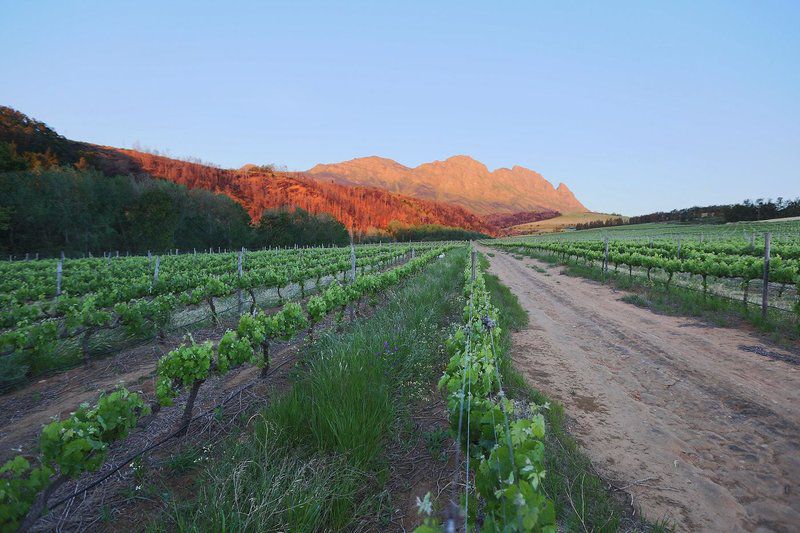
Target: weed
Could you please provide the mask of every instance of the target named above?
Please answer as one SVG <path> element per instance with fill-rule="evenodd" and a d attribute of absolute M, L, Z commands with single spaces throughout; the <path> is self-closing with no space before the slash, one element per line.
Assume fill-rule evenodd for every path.
<path fill-rule="evenodd" d="M 424 439 L 426 444 L 426 448 L 431 456 L 432 457 L 440 461 L 447 461 L 448 455 L 448 448 L 447 444 L 450 438 L 450 432 L 445 428 L 437 428 L 437 429 L 424 433 Z"/>
<path fill-rule="evenodd" d="M 102 522 L 107 523 L 112 522 L 114 518 L 113 517 L 113 510 L 110 505 L 106 504 L 101 506 L 100 513 L 100 518 Z"/>
<path fill-rule="evenodd" d="M 183 474 L 195 469 L 201 462 L 202 453 L 201 449 L 193 447 L 186 447 L 172 454 L 165 462 L 165 467 L 171 472 L 175 474 Z"/>

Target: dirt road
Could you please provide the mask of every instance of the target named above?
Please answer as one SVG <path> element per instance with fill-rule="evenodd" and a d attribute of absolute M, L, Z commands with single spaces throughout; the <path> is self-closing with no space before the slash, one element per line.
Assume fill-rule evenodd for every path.
<path fill-rule="evenodd" d="M 561 269 L 528 258 L 520 260 L 500 251 L 484 249 L 493 253 L 490 269 L 516 294 L 531 316 L 528 329 L 514 334 L 514 362 L 534 386 L 563 403 L 572 422 L 570 429 L 603 477 L 630 492 L 634 503 L 651 520 L 666 518 L 680 531 L 798 531 L 800 524 L 800 367 L 779 357 L 797 360 L 797 356 L 765 344 L 762 339 L 741 330 L 712 327 L 693 319 L 658 315 L 619 300 L 624 295 L 598 283 L 559 274 Z M 773 357 L 759 355 L 742 347 L 772 352 Z"/>

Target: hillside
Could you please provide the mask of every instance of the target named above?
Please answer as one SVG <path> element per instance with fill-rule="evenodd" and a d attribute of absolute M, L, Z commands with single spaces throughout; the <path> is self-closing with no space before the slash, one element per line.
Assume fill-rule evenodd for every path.
<path fill-rule="evenodd" d="M 13 109 L 0 106 L 0 142 L 13 143 L 19 153 L 28 158 L 41 159 L 41 154 L 48 154 L 44 166 L 55 163 L 93 167 L 110 176 L 120 174 L 149 175 L 193 188 L 226 194 L 241 204 L 255 221 L 265 209 L 285 207 L 299 207 L 313 213 L 328 213 L 346 225 L 362 232 L 387 228 L 392 221 L 407 225 L 429 224 L 461 228 L 491 234 L 495 233 L 495 228 L 480 217 L 460 207 L 434 201 L 410 197 L 372 187 L 346 185 L 320 181 L 298 173 L 275 172 L 262 167 L 248 166 L 238 170 L 224 169 L 206 164 L 169 158 L 144 152 L 90 144 L 66 139 L 42 122 L 36 121 Z"/>
<path fill-rule="evenodd" d="M 318 164 L 306 173 L 318 179 L 351 185 L 373 186 L 418 198 L 451 203 L 483 215 L 502 213 L 550 211 L 569 212 L 584 212 L 588 211 L 563 182 L 555 187 L 538 173 L 523 167 L 501 168 L 491 171 L 482 163 L 468 156 L 459 155 L 440 161 L 422 164 L 414 168 L 407 167 L 392 160 L 378 157 L 366 157 L 335 164 Z"/>
<path fill-rule="evenodd" d="M 362 231 L 385 228 L 393 221 L 411 225 L 436 224 L 490 233 L 495 231 L 479 217 L 462 208 L 437 202 L 412 198 L 371 187 L 361 187 L 321 182 L 297 173 L 276 172 L 254 168 L 243 170 L 228 170 L 131 150 L 115 149 L 135 167 L 151 175 L 195 188 L 202 188 L 226 194 L 242 204 L 254 220 L 266 209 L 284 207 L 300 207 L 312 213 L 328 213 L 348 226 Z"/>

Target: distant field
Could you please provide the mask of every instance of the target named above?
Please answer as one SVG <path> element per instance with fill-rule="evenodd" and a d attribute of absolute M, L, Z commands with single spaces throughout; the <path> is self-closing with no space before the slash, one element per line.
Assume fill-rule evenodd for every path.
<path fill-rule="evenodd" d="M 583 213 L 568 213 L 550 219 L 513 226 L 509 229 L 515 234 L 542 233 L 547 233 L 561 230 L 567 228 L 572 228 L 579 223 L 585 223 L 593 221 L 604 220 L 615 218 L 619 218 L 618 215 L 614 215 L 603 213 L 589 212 Z M 626 220 L 628 217 L 621 217 Z"/>
<path fill-rule="evenodd" d="M 723 224 L 679 223 L 656 223 L 616 226 L 586 230 L 562 232 L 549 236 L 542 236 L 538 238 L 576 241 L 597 240 L 608 234 L 612 240 L 645 239 L 653 238 L 673 240 L 679 237 L 692 240 L 714 240 L 743 239 L 749 242 L 751 234 L 755 234 L 756 240 L 763 241 L 763 233 L 771 232 L 774 240 L 795 242 L 800 240 L 800 221 L 795 218 L 762 221 L 740 222 Z M 549 230 L 532 228 L 518 233 L 518 237 L 528 234 L 533 235 L 537 233 L 552 233 L 561 228 L 556 227 Z M 536 224 L 552 222 L 564 217 L 559 217 L 550 220 L 542 221 Z M 533 223 L 515 227 L 533 226 Z"/>

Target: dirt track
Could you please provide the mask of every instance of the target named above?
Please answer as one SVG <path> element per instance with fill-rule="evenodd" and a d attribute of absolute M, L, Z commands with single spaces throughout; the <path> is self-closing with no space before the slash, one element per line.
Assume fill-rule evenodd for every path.
<path fill-rule="evenodd" d="M 657 315 L 619 300 L 622 294 L 600 284 L 559 274 L 560 270 L 531 259 L 518 260 L 504 252 L 492 251 L 491 270 L 516 294 L 531 316 L 528 329 L 514 334 L 514 362 L 536 387 L 563 403 L 572 422 L 570 429 L 603 477 L 629 492 L 635 505 L 651 520 L 668 519 L 676 529 L 686 531 L 798 531 L 800 522 L 800 366 L 743 350 L 742 346 L 761 347 L 779 357 L 797 358 L 744 331 L 713 327 L 693 319 Z M 545 267 L 546 274 L 533 269 Z"/>

